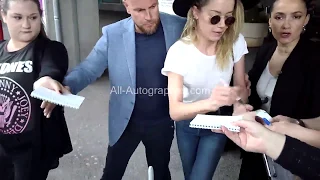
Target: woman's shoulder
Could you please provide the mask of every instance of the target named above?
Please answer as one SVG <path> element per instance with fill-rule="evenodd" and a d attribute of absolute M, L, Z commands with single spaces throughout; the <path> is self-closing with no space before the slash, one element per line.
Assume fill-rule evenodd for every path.
<path fill-rule="evenodd" d="M 234 45 L 241 44 L 245 43 L 246 41 L 245 42 L 245 38 L 240 32 L 239 34 L 234 42 Z"/>
<path fill-rule="evenodd" d="M 192 44 L 192 42 L 190 38 L 188 37 L 184 37 L 182 38 L 181 38 L 174 43 L 171 47 L 175 49 L 186 48 L 191 46 Z"/>
<path fill-rule="evenodd" d="M 320 64 L 319 57 L 320 44 L 319 42 L 315 42 L 311 40 L 307 39 L 302 39 L 300 43 L 299 49 L 297 49 L 301 54 L 302 52 L 303 59 L 308 59 L 308 61 L 311 65 L 311 66 L 319 68 Z"/>
<path fill-rule="evenodd" d="M 44 52 L 45 54 L 59 53 L 67 53 L 67 50 L 64 44 L 61 42 L 54 40 L 52 40 L 48 38 L 41 37 L 41 38 L 36 39 L 34 47 L 35 48 L 35 52 Z"/>
<path fill-rule="evenodd" d="M 168 53 L 182 53 L 184 54 L 189 51 L 186 50 L 189 50 L 192 46 L 192 42 L 187 38 L 181 38 L 174 43 L 170 47 L 168 51 Z"/>
<path fill-rule="evenodd" d="M 296 56 L 295 57 L 299 58 L 304 62 L 309 62 L 306 64 L 313 64 L 315 63 L 320 65 L 319 56 L 319 52 L 320 48 L 319 43 L 318 43 L 306 38 L 301 38 L 295 48 L 293 49 L 292 54 L 293 52 Z M 307 60 L 307 61 L 303 61 L 305 60 Z"/>
<path fill-rule="evenodd" d="M 313 54 L 319 53 L 316 51 L 319 51 L 320 47 L 320 42 L 316 42 L 309 39 L 304 38 L 303 37 L 300 41 L 301 46 L 300 47 L 308 52 L 312 53 Z"/>
<path fill-rule="evenodd" d="M 50 46 L 52 48 L 59 48 L 64 47 L 65 49 L 65 45 L 61 42 L 54 40 L 49 39 L 51 38 L 43 37 L 38 37 L 35 41 L 35 42 L 38 46 L 38 48 L 47 48 L 45 47 Z"/>

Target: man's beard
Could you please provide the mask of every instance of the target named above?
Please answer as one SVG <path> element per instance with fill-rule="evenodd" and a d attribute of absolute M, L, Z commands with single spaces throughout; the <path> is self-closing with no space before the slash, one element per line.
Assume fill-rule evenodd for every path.
<path fill-rule="evenodd" d="M 150 35 L 154 34 L 156 32 L 160 22 L 160 20 L 156 20 L 158 21 L 155 21 L 155 25 L 150 29 L 149 28 L 145 28 L 142 26 L 140 26 L 136 25 L 136 26 L 143 34 Z"/>

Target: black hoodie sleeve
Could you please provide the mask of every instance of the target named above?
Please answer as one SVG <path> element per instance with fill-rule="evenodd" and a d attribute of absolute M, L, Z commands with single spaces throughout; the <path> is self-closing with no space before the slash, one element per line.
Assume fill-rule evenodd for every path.
<path fill-rule="evenodd" d="M 67 51 L 65 47 L 62 43 L 56 41 L 52 41 L 47 44 L 47 45 L 44 51 L 43 56 L 41 60 L 41 70 L 39 74 L 39 78 L 46 76 L 48 76 L 60 82 L 62 82 L 68 70 L 68 62 L 69 60 Z"/>
<path fill-rule="evenodd" d="M 307 180 L 311 180 L 320 179 L 320 149 L 316 148 L 289 136 L 286 136 L 286 141 L 283 149 L 280 155 L 276 161 L 275 162 L 279 164 L 286 169 L 297 175 L 303 179 Z"/>

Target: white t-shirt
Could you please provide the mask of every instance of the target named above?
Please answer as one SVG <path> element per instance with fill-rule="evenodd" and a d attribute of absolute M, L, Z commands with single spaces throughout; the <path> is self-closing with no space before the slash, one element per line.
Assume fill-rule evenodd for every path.
<path fill-rule="evenodd" d="M 176 42 L 169 48 L 164 65 L 161 71 L 163 75 L 167 76 L 168 72 L 176 73 L 182 76 L 184 80 L 183 85 L 183 102 L 189 103 L 209 98 L 214 87 L 220 83 L 221 83 L 220 79 L 223 79 L 229 85 L 232 77 L 234 64 L 240 60 L 242 56 L 248 53 L 247 45 L 243 35 L 240 34 L 239 37 L 233 46 L 233 52 L 234 60 L 230 56 L 230 62 L 228 67 L 223 70 L 220 70 L 216 63 L 216 55 L 208 56 L 202 53 L 191 43 L 188 44 L 180 40 Z"/>
<path fill-rule="evenodd" d="M 262 104 L 262 109 L 263 109 L 269 113 L 270 111 L 271 104 L 271 100 L 273 95 L 274 89 L 277 82 L 278 77 L 275 77 L 270 73 L 269 68 L 269 62 L 260 77 L 259 81 L 258 81 L 256 89 L 259 96 L 262 100 L 266 98 L 268 98 L 268 101 L 264 104 Z"/>

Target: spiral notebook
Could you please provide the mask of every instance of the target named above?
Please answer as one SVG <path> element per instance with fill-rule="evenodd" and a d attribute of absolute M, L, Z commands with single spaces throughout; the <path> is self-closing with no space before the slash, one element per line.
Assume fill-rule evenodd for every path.
<path fill-rule="evenodd" d="M 85 98 L 81 96 L 70 94 L 60 94 L 52 90 L 48 89 L 44 87 L 40 87 L 31 92 L 31 97 L 33 97 L 41 100 L 50 102 L 54 104 L 66 107 L 74 108 L 75 109 L 79 109 Z"/>
<path fill-rule="evenodd" d="M 221 126 L 225 126 L 227 128 L 231 131 L 236 132 L 240 132 L 240 127 L 235 126 L 231 124 L 232 122 L 237 121 L 242 119 L 242 116 L 228 116 L 210 115 L 198 114 L 190 123 L 189 127 L 193 128 L 208 129 L 214 129 L 218 130 L 221 129 Z"/>

